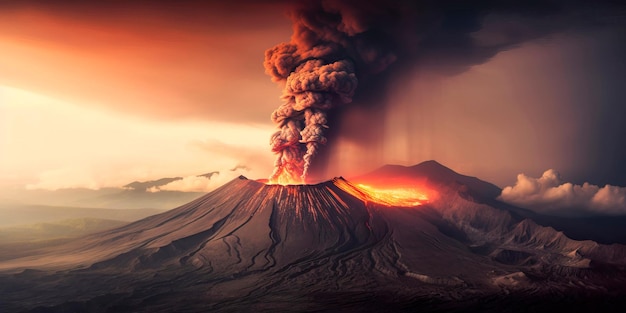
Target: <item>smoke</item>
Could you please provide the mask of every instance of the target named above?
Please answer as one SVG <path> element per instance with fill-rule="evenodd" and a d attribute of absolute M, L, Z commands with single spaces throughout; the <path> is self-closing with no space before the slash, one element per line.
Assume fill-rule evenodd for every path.
<path fill-rule="evenodd" d="M 301 3 L 290 12 L 294 25 L 294 33 L 290 43 L 282 43 L 266 51 L 264 66 L 273 81 L 284 83 L 283 96 L 284 103 L 272 113 L 272 120 L 280 130 L 272 135 L 270 142 L 273 151 L 277 156 L 274 170 L 270 177 L 270 182 L 306 182 L 310 167 L 321 146 L 326 144 L 325 130 L 328 126 L 328 113 L 336 106 L 351 102 L 358 84 L 356 69 L 361 64 L 369 64 L 368 68 L 381 70 L 396 59 L 392 54 L 378 49 L 357 38 L 359 34 L 365 31 L 357 20 L 350 19 L 341 2 L 328 2 L 318 3 L 310 2 L 305 4 Z M 345 7 L 349 12 L 353 7 Z"/>
<path fill-rule="evenodd" d="M 315 156 L 322 151 L 321 147 L 335 138 L 326 128 L 336 127 L 347 119 L 351 112 L 342 106 L 353 101 L 352 107 L 373 107 L 385 105 L 387 84 L 398 81 L 397 76 L 414 68 L 429 69 L 446 74 L 459 73 L 474 65 L 483 63 L 501 51 L 515 47 L 526 41 L 542 37 L 557 31 L 588 23 L 592 18 L 585 17 L 583 4 L 556 0 L 506 1 L 465 1 L 451 0 L 433 1 L 405 0 L 363 1 L 349 0 L 295 2 L 289 13 L 293 23 L 293 33 L 290 42 L 280 44 L 266 51 L 264 64 L 267 74 L 283 87 L 283 103 L 272 113 L 272 120 L 279 129 L 270 139 L 271 149 L 277 155 L 270 181 L 306 182 Z M 343 135 L 376 137 L 383 122 L 374 109 L 365 123 L 356 126 L 360 130 L 347 132 L 342 128 Z"/>
<path fill-rule="evenodd" d="M 544 172 L 540 178 L 534 178 L 523 174 L 519 174 L 515 185 L 504 188 L 499 198 L 503 201 L 518 206 L 531 209 L 538 212 L 553 215 L 587 215 L 591 214 L 612 215 L 621 215 L 626 214 L 626 188 L 608 185 L 601 187 L 587 183 L 579 185 L 563 182 L 558 172 L 551 169 Z"/>
<path fill-rule="evenodd" d="M 293 53 L 293 46 L 287 45 L 280 45 L 266 53 L 266 67 L 275 80 L 286 80 L 283 97 L 285 103 L 272 113 L 272 121 L 281 129 L 271 137 L 272 151 L 278 155 L 270 181 L 280 181 L 281 176 L 286 177 L 290 182 L 305 181 L 313 158 L 317 153 L 320 146 L 326 144 L 326 139 L 324 135 L 324 128 L 328 128 L 327 123 L 327 112 L 336 102 L 345 103 L 351 102 L 357 85 L 357 80 L 352 62 L 346 59 L 334 60 L 329 63 L 321 59 L 322 55 L 308 53 L 312 58 L 299 65 L 287 74 L 286 68 L 293 66 L 294 61 L 302 57 L 289 58 L 289 53 Z M 303 144 L 306 148 L 302 149 Z"/>

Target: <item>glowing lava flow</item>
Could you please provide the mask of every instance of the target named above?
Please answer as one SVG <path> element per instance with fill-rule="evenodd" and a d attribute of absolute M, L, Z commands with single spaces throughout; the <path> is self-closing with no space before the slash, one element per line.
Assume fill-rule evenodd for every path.
<path fill-rule="evenodd" d="M 355 185 L 368 197 L 370 201 L 389 206 L 398 206 L 407 207 L 418 206 L 429 201 L 426 194 L 419 191 L 413 188 L 389 188 L 383 189 L 375 188 L 371 186 L 362 184 Z"/>
<path fill-rule="evenodd" d="M 359 183 L 355 184 L 349 182 L 342 178 L 335 178 L 331 182 L 342 190 L 358 198 L 365 202 L 370 202 L 392 207 L 414 207 L 430 202 L 436 193 L 430 189 L 417 184 L 406 184 L 399 186 L 373 187 L 372 185 Z M 297 186 L 305 186 L 302 182 L 296 178 L 285 175 L 281 175 L 278 180 L 264 182 L 268 185 Z M 288 189 L 292 192 L 297 193 L 296 189 Z"/>
<path fill-rule="evenodd" d="M 389 187 L 379 188 L 364 184 L 353 184 L 343 179 L 334 179 L 333 183 L 341 189 L 366 202 L 373 202 L 387 206 L 406 207 L 415 207 L 429 202 L 432 191 L 425 188 L 419 188 L 414 184 L 398 187 Z"/>
<path fill-rule="evenodd" d="M 268 181 L 268 184 L 273 185 L 300 185 L 304 184 L 304 183 L 300 177 L 297 177 L 289 174 L 289 172 L 284 171 L 279 175 Z"/>

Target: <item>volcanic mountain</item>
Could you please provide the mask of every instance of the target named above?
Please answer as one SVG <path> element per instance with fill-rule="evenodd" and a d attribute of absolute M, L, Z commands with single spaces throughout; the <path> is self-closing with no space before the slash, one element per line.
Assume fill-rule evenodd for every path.
<path fill-rule="evenodd" d="M 449 311 L 470 309 L 485 311 L 537 311 L 585 307 L 606 311 L 626 307 L 626 245 L 602 245 L 592 241 L 576 241 L 549 227 L 543 227 L 518 213 L 524 211 L 498 202 L 499 188 L 476 178 L 460 175 L 432 160 L 412 167 L 388 166 L 350 181 L 339 178 L 313 185 L 270 185 L 243 177 L 237 178 L 214 191 L 185 205 L 122 227 L 82 238 L 64 245 L 38 251 L 27 257 L 0 261 L 0 311 L 49 312 L 230 312 L 249 311 L 272 312 L 329 311 Z M 411 186 L 422 190 L 427 197 L 407 207 L 382 201 L 368 188 L 376 184 Z"/>

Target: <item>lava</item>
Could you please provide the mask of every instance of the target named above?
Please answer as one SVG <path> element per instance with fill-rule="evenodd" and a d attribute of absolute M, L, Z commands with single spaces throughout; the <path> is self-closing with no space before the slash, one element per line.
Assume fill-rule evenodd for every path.
<path fill-rule="evenodd" d="M 361 190 L 366 198 L 360 197 L 362 200 L 366 200 L 389 206 L 394 206 L 409 207 L 418 206 L 428 202 L 429 199 L 426 193 L 412 187 L 392 188 L 376 188 L 369 185 L 361 184 L 355 185 Z"/>
<path fill-rule="evenodd" d="M 354 184 L 342 179 L 336 179 L 332 180 L 336 186 L 343 190 L 365 202 L 371 202 L 387 206 L 406 207 L 415 207 L 432 201 L 436 194 L 434 191 L 419 184 L 383 185 L 378 185 L 359 183 Z"/>
<path fill-rule="evenodd" d="M 298 176 L 289 171 L 283 171 L 279 173 L 281 174 L 275 176 L 268 180 L 268 184 L 283 185 L 285 186 L 290 185 L 303 185 L 304 183 L 302 179 Z"/>
<path fill-rule="evenodd" d="M 434 196 L 435 192 L 428 188 L 416 183 L 407 183 L 392 185 L 387 184 L 365 183 L 355 183 L 349 182 L 342 178 L 334 178 L 333 184 L 345 191 L 365 202 L 369 202 L 376 203 L 387 206 L 408 207 L 415 207 L 431 201 Z M 275 181 L 268 180 L 263 182 L 269 185 L 280 185 L 284 186 L 305 185 L 298 177 L 287 175 L 279 175 Z"/>

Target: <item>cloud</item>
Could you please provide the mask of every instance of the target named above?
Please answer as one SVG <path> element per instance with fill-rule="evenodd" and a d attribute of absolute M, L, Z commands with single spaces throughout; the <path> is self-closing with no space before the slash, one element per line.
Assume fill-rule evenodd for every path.
<path fill-rule="evenodd" d="M 213 171 L 203 174 L 195 176 L 198 177 L 203 177 L 209 180 L 215 175 L 219 175 L 221 173 L 218 171 Z"/>
<path fill-rule="evenodd" d="M 587 183 L 577 185 L 567 182 L 563 182 L 558 172 L 550 168 L 539 178 L 535 178 L 522 174 L 518 174 L 515 186 L 508 186 L 503 189 L 499 199 L 505 202 L 541 213 L 553 215 L 621 215 L 626 214 L 626 188 L 608 185 L 601 187 Z"/>
<path fill-rule="evenodd" d="M 181 177 L 169 178 L 163 178 L 158 180 L 143 182 L 134 182 L 123 187 L 138 190 L 144 190 L 150 192 L 171 191 L 194 192 L 209 192 L 229 181 L 235 178 L 239 174 L 235 171 L 238 169 L 245 169 L 249 171 L 249 169 L 242 165 L 237 165 L 229 170 L 213 171 L 198 175 L 193 175 Z"/>
<path fill-rule="evenodd" d="M 148 189 L 150 192 L 167 191 L 199 192 L 209 192 L 219 187 L 238 176 L 238 173 L 229 171 L 221 170 L 223 171 L 217 171 L 201 175 L 193 175 L 184 177 L 179 180 L 173 181 L 157 188 Z"/>
<path fill-rule="evenodd" d="M 193 176 L 188 176 L 158 187 L 154 187 L 147 190 L 150 192 L 171 191 L 196 192 L 206 192 L 211 190 L 211 180 L 205 177 Z"/>
<path fill-rule="evenodd" d="M 159 189 L 159 187 L 163 186 L 175 181 L 181 180 L 184 178 L 180 177 L 176 177 L 172 178 L 162 178 L 157 180 L 147 181 L 142 182 L 136 181 L 133 182 L 123 186 L 125 188 L 132 189 L 138 191 L 145 191 L 151 189 Z"/>
<path fill-rule="evenodd" d="M 236 171 L 238 170 L 249 171 L 252 169 L 247 166 L 242 164 L 239 164 L 229 170 L 232 171 Z"/>

